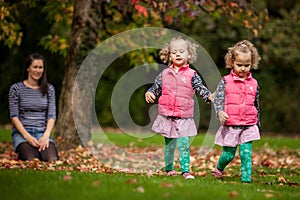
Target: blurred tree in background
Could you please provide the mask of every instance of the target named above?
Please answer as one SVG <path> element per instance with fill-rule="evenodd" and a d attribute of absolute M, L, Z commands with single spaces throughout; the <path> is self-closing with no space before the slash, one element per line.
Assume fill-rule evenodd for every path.
<path fill-rule="evenodd" d="M 79 66 L 91 50 L 103 41 L 111 36 L 126 30 L 146 26 L 164 27 L 179 31 L 193 38 L 207 50 L 219 68 L 222 75 L 228 74 L 228 70 L 224 70 L 224 56 L 228 47 L 243 39 L 250 39 L 258 49 L 262 57 L 259 70 L 254 71 L 254 76 L 258 79 L 261 90 L 261 111 L 262 131 L 267 132 L 299 132 L 299 94 L 299 50 L 300 46 L 299 31 L 300 1 L 287 2 L 282 0 L 276 1 L 267 0 L 261 1 L 256 0 L 226 1 L 219 0 L 163 1 L 116 0 L 112 1 L 90 0 L 85 2 L 78 0 L 60 0 L 54 1 L 38 0 L 0 1 L 0 57 L 1 61 L 0 72 L 1 124 L 9 123 L 8 105 L 7 100 L 9 86 L 13 83 L 20 80 L 23 61 L 28 54 L 37 51 L 45 55 L 47 59 L 49 80 L 56 87 L 58 107 L 57 135 L 65 137 L 71 136 L 73 143 L 79 143 L 74 126 L 70 100 L 72 84 Z M 157 50 L 148 51 L 139 50 L 127 54 L 114 62 L 105 72 L 98 86 L 95 98 L 96 112 L 101 126 L 115 126 L 110 106 L 111 91 L 118 79 L 132 67 L 145 63 L 157 62 Z M 149 107 L 144 101 L 145 86 L 134 93 L 134 106 L 130 106 L 130 111 L 133 118 L 138 124 L 146 124 L 149 120 L 148 111 Z M 200 129 L 206 129 L 210 119 L 210 109 L 204 104 L 200 104 L 201 114 Z M 80 5 L 88 10 L 80 10 Z"/>

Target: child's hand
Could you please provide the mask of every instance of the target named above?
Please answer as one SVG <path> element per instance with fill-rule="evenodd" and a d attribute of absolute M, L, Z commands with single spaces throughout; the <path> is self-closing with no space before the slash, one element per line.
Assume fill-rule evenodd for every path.
<path fill-rule="evenodd" d="M 220 111 L 218 114 L 219 119 L 221 124 L 223 125 L 225 122 L 229 117 L 227 113 L 223 111 Z"/>
<path fill-rule="evenodd" d="M 216 95 L 216 92 L 214 92 L 207 98 L 212 102 L 214 102 L 214 99 Z"/>
<path fill-rule="evenodd" d="M 147 103 L 153 103 L 155 101 L 156 97 L 152 92 L 146 92 L 145 95 L 145 99 Z"/>

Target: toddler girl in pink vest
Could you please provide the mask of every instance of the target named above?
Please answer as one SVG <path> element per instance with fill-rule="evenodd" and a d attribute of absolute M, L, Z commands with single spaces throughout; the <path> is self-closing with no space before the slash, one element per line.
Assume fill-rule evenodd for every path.
<path fill-rule="evenodd" d="M 234 159 L 236 150 L 238 145 L 240 146 L 239 151 L 241 162 L 241 181 L 247 183 L 251 183 L 252 169 L 252 141 L 260 139 L 259 126 L 259 89 L 257 81 L 252 76 L 249 69 L 257 69 L 260 58 L 256 49 L 251 42 L 244 40 L 239 42 L 232 47 L 228 48 L 228 51 L 225 57 L 226 67 L 231 69 L 230 74 L 223 77 L 219 83 L 216 90 L 216 95 L 214 99 L 214 104 L 216 112 L 221 124 L 215 138 L 215 144 L 223 146 L 223 150 L 216 167 L 212 172 L 213 177 L 218 178 L 223 178 L 225 167 Z"/>
<path fill-rule="evenodd" d="M 152 130 L 164 136 L 165 140 L 164 157 L 165 161 L 166 173 L 169 176 L 173 176 L 178 175 L 174 169 L 174 154 L 177 144 L 178 146 L 180 159 L 181 173 L 184 179 L 194 179 L 194 176 L 190 172 L 190 136 L 195 136 L 197 132 L 196 126 L 193 118 L 194 106 L 194 102 L 193 97 L 196 91 L 205 101 L 209 102 L 211 94 L 209 90 L 203 85 L 201 77 L 194 70 L 189 67 L 189 63 L 195 61 L 197 57 L 196 50 L 198 46 L 191 42 L 182 38 L 173 38 L 160 52 L 160 54 L 162 61 L 168 64 L 168 68 L 165 69 L 156 77 L 155 82 L 151 88 L 146 92 L 145 96 L 146 102 L 153 103 L 158 97 L 158 115 L 152 126 Z"/>

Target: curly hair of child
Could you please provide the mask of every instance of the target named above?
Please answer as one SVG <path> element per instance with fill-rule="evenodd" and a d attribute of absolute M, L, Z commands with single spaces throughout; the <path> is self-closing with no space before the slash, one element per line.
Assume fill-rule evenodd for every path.
<path fill-rule="evenodd" d="M 233 64 L 233 62 L 235 59 L 237 54 L 240 52 L 246 53 L 250 52 L 251 54 L 251 69 L 258 69 L 258 66 L 259 62 L 261 59 L 260 55 L 259 55 L 257 50 L 251 42 L 247 40 L 242 40 L 234 45 L 234 46 L 228 48 L 228 51 L 225 57 L 226 68 L 232 68 Z"/>
<path fill-rule="evenodd" d="M 165 44 L 163 47 L 159 52 L 160 59 L 169 66 L 170 65 L 172 64 L 170 60 L 170 44 L 174 41 L 178 40 L 182 40 L 186 42 L 188 52 L 190 56 L 189 57 L 187 61 L 188 63 L 192 63 L 196 61 L 197 59 L 197 49 L 199 46 L 198 44 L 194 43 L 189 40 L 183 38 L 179 36 L 180 37 L 173 37 L 170 42 Z"/>

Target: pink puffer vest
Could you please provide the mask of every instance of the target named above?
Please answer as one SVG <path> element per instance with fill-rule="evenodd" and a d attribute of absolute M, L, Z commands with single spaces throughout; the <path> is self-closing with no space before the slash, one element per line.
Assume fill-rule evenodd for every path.
<path fill-rule="evenodd" d="M 256 80 L 252 76 L 250 72 L 249 77 L 244 80 L 241 79 L 232 72 L 228 75 L 224 77 L 226 85 L 225 88 L 226 93 L 224 111 L 228 114 L 229 118 L 225 123 L 225 125 L 243 125 L 241 126 L 249 125 L 253 125 L 257 124 L 258 120 L 258 112 L 254 104 L 255 99 L 258 85 Z"/>
<path fill-rule="evenodd" d="M 178 72 L 175 72 L 172 66 L 166 69 L 162 73 L 162 94 L 158 102 L 158 110 L 159 114 L 166 116 L 172 116 L 184 118 L 189 118 L 193 117 L 194 109 L 194 102 L 193 97 L 195 93 L 193 89 L 191 84 L 191 80 L 196 71 L 189 68 L 189 64 L 185 66 L 180 68 Z"/>

